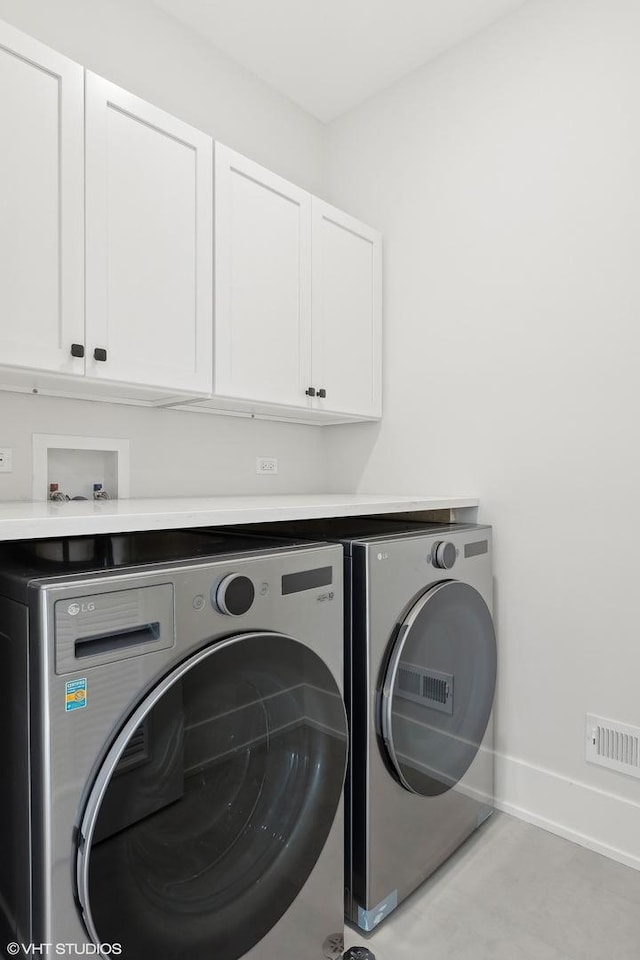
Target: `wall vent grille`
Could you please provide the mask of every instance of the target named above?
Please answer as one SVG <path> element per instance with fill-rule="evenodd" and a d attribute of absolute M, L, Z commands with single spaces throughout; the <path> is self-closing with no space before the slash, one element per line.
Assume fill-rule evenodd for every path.
<path fill-rule="evenodd" d="M 128 741 L 122 753 L 114 771 L 114 775 L 125 772 L 144 763 L 149 759 L 148 740 L 148 719 L 145 719 L 135 730 Z"/>
<path fill-rule="evenodd" d="M 446 680 L 436 677 L 425 675 L 423 678 L 423 696 L 427 699 L 433 700 L 442 704 L 446 704 L 449 693 L 449 687 Z"/>
<path fill-rule="evenodd" d="M 401 661 L 398 670 L 394 695 L 421 705 L 452 715 L 453 711 L 453 701 L 454 679 L 453 675 L 421 667 Z"/>
<path fill-rule="evenodd" d="M 403 693 L 409 693 L 419 697 L 421 693 L 421 685 L 422 675 L 417 671 L 402 667 L 398 669 L 398 684 L 399 690 Z"/>
<path fill-rule="evenodd" d="M 630 725 L 587 714 L 586 721 L 586 760 L 640 779 L 640 727 Z"/>

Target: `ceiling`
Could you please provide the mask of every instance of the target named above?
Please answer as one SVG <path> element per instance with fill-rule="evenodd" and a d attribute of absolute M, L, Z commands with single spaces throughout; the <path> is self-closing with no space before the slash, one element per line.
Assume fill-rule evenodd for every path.
<path fill-rule="evenodd" d="M 525 0 L 152 0 L 156 5 L 204 37 L 227 55 L 323 122 L 328 122 L 433 58 L 521 5 Z"/>

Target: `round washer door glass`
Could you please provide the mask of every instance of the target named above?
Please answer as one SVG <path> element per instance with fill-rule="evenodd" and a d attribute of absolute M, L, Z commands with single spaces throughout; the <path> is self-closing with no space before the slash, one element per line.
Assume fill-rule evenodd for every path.
<path fill-rule="evenodd" d="M 138 706 L 111 746 L 90 792 L 80 831 L 77 862 L 78 895 L 87 927 L 95 943 L 121 943 L 123 956 L 135 960 L 152 957 L 192 960 L 235 960 L 245 955 L 282 917 L 308 878 L 323 848 L 339 806 L 346 764 L 347 736 L 345 712 L 339 688 L 324 661 L 302 644 L 281 634 L 246 634 L 212 645 L 198 652 L 161 681 Z"/>
<path fill-rule="evenodd" d="M 496 641 L 491 615 L 481 595 L 469 585 L 456 581 L 445 581 L 428 590 L 414 606 L 400 627 L 389 660 L 382 693 L 382 733 L 391 766 L 403 786 L 416 794 L 434 796 L 444 793 L 456 784 L 469 768 L 482 742 L 492 709 L 496 678 Z"/>

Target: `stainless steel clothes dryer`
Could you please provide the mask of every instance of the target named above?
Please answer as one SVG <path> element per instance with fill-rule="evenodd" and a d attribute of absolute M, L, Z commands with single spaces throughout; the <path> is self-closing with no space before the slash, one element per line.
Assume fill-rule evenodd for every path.
<path fill-rule="evenodd" d="M 0 552 L 0 771 L 0 915 L 5 923 L 0 943 L 77 945 L 76 953 L 122 954 L 123 960 L 273 960 L 314 960 L 342 956 L 343 815 L 341 798 L 347 751 L 346 718 L 342 698 L 342 552 L 337 545 L 247 541 L 184 531 L 6 544 Z"/>
<path fill-rule="evenodd" d="M 351 738 L 350 760 L 346 786 L 346 919 L 369 932 L 428 876 L 493 812 L 494 774 L 492 710 L 496 677 L 496 643 L 492 617 L 491 530 L 489 526 L 426 524 L 366 518 L 276 525 L 277 534 L 341 540 L 345 551 L 345 683 Z"/>

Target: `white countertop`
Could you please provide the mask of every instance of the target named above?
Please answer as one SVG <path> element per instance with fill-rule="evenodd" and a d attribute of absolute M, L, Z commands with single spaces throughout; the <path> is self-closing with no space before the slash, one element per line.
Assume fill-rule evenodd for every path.
<path fill-rule="evenodd" d="M 108 501 L 30 502 L 0 502 L 0 540 L 33 539 L 103 533 L 281 521 L 288 520 L 367 515 L 476 507 L 479 500 L 468 497 L 418 497 L 379 495 L 337 494 L 292 495 L 266 496 L 223 496 L 200 498 L 131 499 Z"/>

